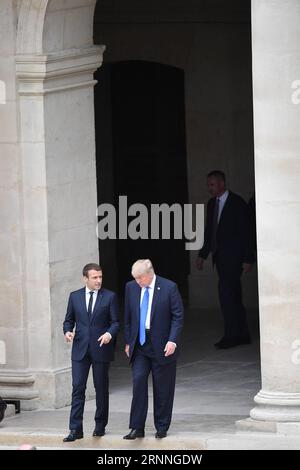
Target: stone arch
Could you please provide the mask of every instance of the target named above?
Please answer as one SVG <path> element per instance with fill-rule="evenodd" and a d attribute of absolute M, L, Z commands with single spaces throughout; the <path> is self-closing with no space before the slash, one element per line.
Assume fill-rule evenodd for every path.
<path fill-rule="evenodd" d="M 60 50 L 91 46 L 93 43 L 93 19 L 96 0 L 85 0 L 77 1 L 75 5 L 73 0 L 62 1 L 64 0 L 22 0 L 21 3 L 18 18 L 16 54 L 41 54 L 49 52 L 56 52 Z M 76 23 L 81 27 L 76 29 Z"/>
<path fill-rule="evenodd" d="M 43 33 L 46 10 L 49 2 L 49 0 L 22 0 L 20 7 L 17 31 L 17 54 L 39 54 L 43 52 Z"/>
<path fill-rule="evenodd" d="M 38 397 L 42 406 L 59 407 L 68 403 L 71 391 L 59 392 L 60 378 L 70 374 L 67 351 L 56 326 L 61 317 L 65 302 L 65 292 L 72 290 L 80 283 L 80 273 L 86 259 L 99 260 L 98 242 L 94 228 L 96 224 L 95 210 L 97 202 L 95 159 L 94 101 L 93 90 L 95 82 L 93 75 L 102 62 L 103 47 L 93 45 L 93 17 L 96 0 L 20 0 L 18 12 L 16 58 L 17 96 L 19 111 L 19 144 L 22 187 L 24 236 L 23 277 L 22 285 L 25 293 L 22 314 L 27 326 L 24 330 L 24 342 L 27 348 L 26 369 L 31 371 L 30 388 L 34 387 L 34 396 L 27 393 L 28 386 L 20 379 L 23 389 L 21 399 L 29 403 L 21 406 L 34 407 L 32 400 Z M 74 199 L 91 201 L 90 211 L 73 204 Z M 35 335 L 36 311 L 42 324 L 40 338 Z M 68 243 L 70 231 L 76 232 L 77 247 Z M 73 272 L 68 280 L 62 276 L 63 271 L 70 273 L 70 267 Z M 43 286 L 38 295 L 31 296 L 31 291 L 36 293 L 41 282 Z M 39 340 L 43 336 L 45 340 L 43 347 Z M 43 354 L 35 354 L 43 349 Z M 70 247 L 68 252 L 63 247 Z M 38 262 L 32 263 L 33 257 Z"/>

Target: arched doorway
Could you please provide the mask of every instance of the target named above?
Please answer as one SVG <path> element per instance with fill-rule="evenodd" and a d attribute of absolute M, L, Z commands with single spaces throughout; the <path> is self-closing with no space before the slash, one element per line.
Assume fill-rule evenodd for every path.
<path fill-rule="evenodd" d="M 124 240 L 101 240 L 99 245 L 101 261 L 105 271 L 106 281 L 122 295 L 125 283 L 131 278 L 131 266 L 136 259 L 145 258 L 151 259 L 157 272 L 177 282 L 184 297 L 188 297 L 187 279 L 189 272 L 189 258 L 184 239 L 176 240 L 171 230 L 170 239 L 151 239 L 151 204 L 180 204 L 182 208 L 188 201 L 185 131 L 184 80 L 183 71 L 166 65 L 142 61 L 130 61 L 103 65 L 94 76 L 98 82 L 95 90 L 96 143 L 98 190 L 98 204 L 114 201 L 114 206 L 118 208 L 120 194 L 127 197 L 127 205 L 139 203 L 144 204 L 148 210 L 148 239 Z M 105 136 L 102 129 L 106 129 Z"/>

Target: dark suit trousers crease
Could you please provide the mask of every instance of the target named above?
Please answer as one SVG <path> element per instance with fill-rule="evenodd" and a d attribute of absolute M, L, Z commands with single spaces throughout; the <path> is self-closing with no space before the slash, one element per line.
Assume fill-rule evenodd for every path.
<path fill-rule="evenodd" d="M 132 366 L 133 388 L 133 395 L 131 407 L 129 427 L 135 429 L 144 429 L 148 410 L 148 378 L 151 370 L 152 373 L 153 391 L 154 425 L 157 430 L 163 431 L 167 431 L 170 425 L 171 421 L 174 397 L 176 373 L 176 361 L 164 365 L 160 365 L 155 358 L 149 335 L 147 335 L 146 343 L 142 346 L 136 345 L 133 358 Z"/>
<path fill-rule="evenodd" d="M 242 295 L 241 279 L 242 271 L 242 264 L 216 258 L 216 265 L 219 278 L 219 284 L 218 282 L 220 304 L 224 320 L 224 335 L 226 339 L 230 339 L 238 337 L 246 337 L 249 333 L 247 324 L 246 311 L 243 304 Z"/>
<path fill-rule="evenodd" d="M 95 421 L 97 429 L 104 429 L 108 422 L 109 400 L 109 395 L 108 391 L 109 383 L 108 378 L 109 362 L 94 362 L 88 352 L 81 361 L 72 361 L 72 384 L 73 388 L 72 395 L 72 402 L 69 427 L 78 431 L 82 431 L 83 414 L 84 410 L 86 384 L 91 364 L 92 366 L 94 386 L 96 393 L 96 406 Z"/>

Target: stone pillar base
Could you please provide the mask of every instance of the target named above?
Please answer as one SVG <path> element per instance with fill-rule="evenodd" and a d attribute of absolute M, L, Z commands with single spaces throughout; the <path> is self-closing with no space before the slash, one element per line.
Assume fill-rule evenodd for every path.
<path fill-rule="evenodd" d="M 255 420 L 262 421 L 287 422 L 300 422 L 300 393 L 271 392 L 262 390 L 255 396 L 254 400 L 257 406 L 250 411 L 250 417 Z"/>
<path fill-rule="evenodd" d="M 71 368 L 68 367 L 63 369 L 41 372 L 35 372 L 35 381 L 38 387 L 39 391 L 40 406 L 43 408 L 61 408 L 71 404 L 72 392 L 72 385 Z M 86 390 L 86 400 L 92 399 L 95 395 L 95 391 L 94 389 L 91 369 L 90 372 Z"/>
<path fill-rule="evenodd" d="M 235 423 L 237 431 L 248 432 L 255 432 L 274 433 L 286 435 L 300 435 L 300 422 L 285 422 L 265 421 L 261 421 L 249 418 L 242 420 L 238 421 Z"/>
<path fill-rule="evenodd" d="M 72 385 L 71 370 L 69 366 L 68 368 L 52 371 L 48 371 L 38 372 L 34 371 L 29 375 L 21 375 L 23 376 L 12 375 L 0 376 L 0 396 L 5 400 L 16 400 L 20 401 L 21 411 L 29 411 L 41 408 L 61 408 L 70 405 L 72 393 Z M 86 400 L 92 399 L 95 395 L 92 378 L 92 374 L 90 372 L 86 393 Z"/>
<path fill-rule="evenodd" d="M 255 397 L 256 406 L 250 412 L 250 418 L 236 422 L 237 429 L 241 431 L 252 431 L 271 432 L 285 434 L 300 434 L 300 393 L 296 393 L 272 392 L 261 390 Z"/>
<path fill-rule="evenodd" d="M 35 382 L 35 378 L 31 375 L 23 375 L 21 376 L 13 375 L 11 376 L 0 376 L 0 395 L 3 399 L 12 400 L 16 400 L 20 401 L 21 405 L 21 410 L 29 411 L 37 409 L 38 405 L 39 391 L 34 388 Z"/>

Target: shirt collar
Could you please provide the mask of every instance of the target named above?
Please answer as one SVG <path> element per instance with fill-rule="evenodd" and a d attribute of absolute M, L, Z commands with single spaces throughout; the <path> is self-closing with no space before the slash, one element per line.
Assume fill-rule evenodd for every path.
<path fill-rule="evenodd" d="M 86 285 L 85 289 L 85 293 L 87 296 L 90 292 L 97 293 L 97 290 L 90 290 Z"/>
<path fill-rule="evenodd" d="M 154 274 L 153 278 L 149 286 L 147 286 L 151 289 L 154 289 L 155 284 L 156 280 L 156 275 Z M 142 288 L 145 289 L 145 288 L 146 287 Z"/>
<path fill-rule="evenodd" d="M 225 203 L 229 194 L 229 191 L 227 190 L 219 197 L 217 198 L 221 201 L 219 202 Z"/>

